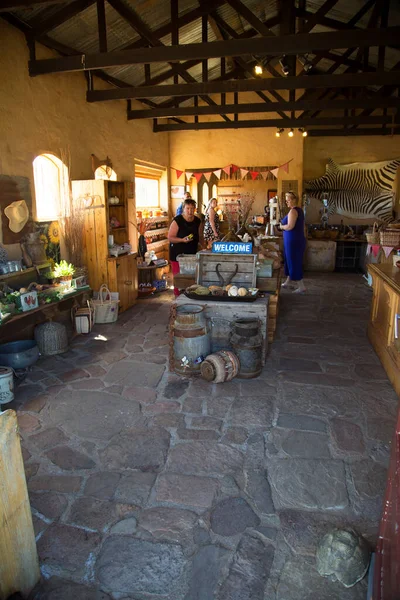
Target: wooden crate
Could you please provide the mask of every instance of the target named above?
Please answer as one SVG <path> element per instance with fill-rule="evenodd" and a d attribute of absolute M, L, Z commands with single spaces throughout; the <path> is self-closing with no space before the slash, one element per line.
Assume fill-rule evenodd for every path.
<path fill-rule="evenodd" d="M 196 283 L 194 275 L 189 275 L 175 274 L 173 278 L 174 283 L 174 287 L 178 288 L 179 290 L 184 289 L 185 289 Z"/>
<path fill-rule="evenodd" d="M 232 324 L 234 320 L 241 318 L 258 318 L 261 322 L 261 332 L 263 337 L 262 364 L 265 364 L 268 347 L 268 322 L 269 304 L 270 296 L 258 299 L 254 302 L 247 303 L 243 302 L 233 302 L 213 301 L 193 300 L 181 295 L 176 299 L 176 303 L 172 306 L 179 306 L 185 304 L 200 305 L 205 307 L 205 312 L 206 316 L 211 322 L 211 351 L 216 352 L 222 349 L 231 349 L 230 342 L 230 336 L 232 332 Z"/>
<path fill-rule="evenodd" d="M 254 254 L 247 255 L 229 254 L 220 254 L 205 252 L 197 253 L 198 260 L 196 274 L 196 282 L 207 287 L 211 285 L 222 285 L 215 268 L 219 265 L 219 271 L 225 281 L 224 285 L 231 283 L 239 287 L 256 287 L 256 260 L 257 256 Z M 238 270 L 230 282 L 228 279 L 235 271 L 237 264 Z"/>

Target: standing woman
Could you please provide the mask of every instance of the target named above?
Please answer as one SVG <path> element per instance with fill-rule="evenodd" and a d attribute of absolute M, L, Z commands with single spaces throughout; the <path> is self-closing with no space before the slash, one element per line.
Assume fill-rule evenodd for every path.
<path fill-rule="evenodd" d="M 178 255 L 183 254 L 196 254 L 198 250 L 198 245 L 203 242 L 203 225 L 200 218 L 195 216 L 196 202 L 191 198 L 186 198 L 183 202 L 183 211 L 181 215 L 177 215 L 173 220 L 170 226 L 168 234 L 168 239 L 170 243 L 170 261 L 172 272 L 174 275 L 179 273 L 179 263 L 177 260 Z M 174 293 L 178 297 L 179 291 L 175 286 Z"/>
<path fill-rule="evenodd" d="M 220 238 L 220 227 L 219 216 L 216 211 L 217 205 L 217 198 L 211 198 L 206 210 L 205 218 L 204 233 L 204 238 L 207 243 L 207 248 L 211 249 L 213 241 L 218 241 Z"/>
<path fill-rule="evenodd" d="M 288 192 L 285 197 L 286 203 L 290 210 L 287 216 L 282 219 L 280 229 L 283 230 L 284 252 L 284 268 L 287 279 L 281 286 L 286 287 L 292 282 L 297 282 L 298 286 L 293 293 L 301 293 L 305 291 L 303 279 L 303 258 L 306 245 L 306 241 L 304 233 L 304 214 L 302 209 L 297 206 L 298 202 L 298 196 L 293 192 Z"/>

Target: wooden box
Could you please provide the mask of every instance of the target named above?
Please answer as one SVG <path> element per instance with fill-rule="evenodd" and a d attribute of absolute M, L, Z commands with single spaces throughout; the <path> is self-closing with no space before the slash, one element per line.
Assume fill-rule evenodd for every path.
<path fill-rule="evenodd" d="M 201 252 L 197 254 L 198 260 L 196 274 L 196 283 L 208 287 L 211 285 L 226 285 L 230 283 L 240 287 L 256 287 L 256 260 L 257 256 L 254 254 L 245 255 L 231 254 L 221 254 L 206 252 Z M 217 265 L 220 274 L 224 280 L 223 284 L 217 274 Z M 237 267 L 237 272 L 235 273 Z"/>

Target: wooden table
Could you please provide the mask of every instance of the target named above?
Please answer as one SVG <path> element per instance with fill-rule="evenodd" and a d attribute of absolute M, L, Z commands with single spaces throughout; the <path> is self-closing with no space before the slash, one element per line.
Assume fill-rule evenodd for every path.
<path fill-rule="evenodd" d="M 15 341 L 23 339 L 32 339 L 34 327 L 39 324 L 48 320 L 59 320 L 59 317 L 70 320 L 71 309 L 75 306 L 81 306 L 90 298 L 92 291 L 87 289 L 70 294 L 58 301 L 49 304 L 41 305 L 37 308 L 32 310 L 14 315 L 0 325 L 0 343 L 6 343 L 10 341 Z"/>
<path fill-rule="evenodd" d="M 193 300 L 188 298 L 183 294 L 176 298 L 175 306 L 180 306 L 184 304 L 200 305 L 204 306 L 206 316 L 211 322 L 211 351 L 216 352 L 222 349 L 231 349 L 230 340 L 232 322 L 236 319 L 243 318 L 258 318 L 261 322 L 261 332 L 263 337 L 262 364 L 265 364 L 268 347 L 268 317 L 269 295 L 264 298 L 260 298 L 253 302 L 227 302 L 219 301 Z"/>

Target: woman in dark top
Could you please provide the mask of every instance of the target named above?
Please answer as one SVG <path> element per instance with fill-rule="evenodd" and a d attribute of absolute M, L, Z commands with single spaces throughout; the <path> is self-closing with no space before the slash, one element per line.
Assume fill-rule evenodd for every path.
<path fill-rule="evenodd" d="M 183 205 L 183 211 L 181 215 L 177 215 L 173 220 L 170 226 L 168 234 L 168 239 L 170 243 L 170 261 L 172 272 L 174 275 L 179 273 L 179 264 L 176 257 L 181 254 L 197 254 L 199 243 L 203 244 L 203 225 L 200 218 L 195 216 L 196 202 L 190 198 L 184 200 Z M 175 295 L 179 295 L 178 289 L 174 288 Z"/>
<path fill-rule="evenodd" d="M 284 250 L 284 262 L 285 274 L 287 278 L 281 287 L 287 287 L 292 282 L 297 281 L 298 285 L 294 292 L 301 293 L 305 291 L 303 279 L 303 258 L 306 245 L 306 241 L 304 231 L 304 214 L 302 209 L 297 206 L 298 200 L 297 196 L 292 192 L 288 192 L 285 197 L 286 203 L 290 210 L 287 216 L 282 219 L 280 229 L 283 230 Z"/>

